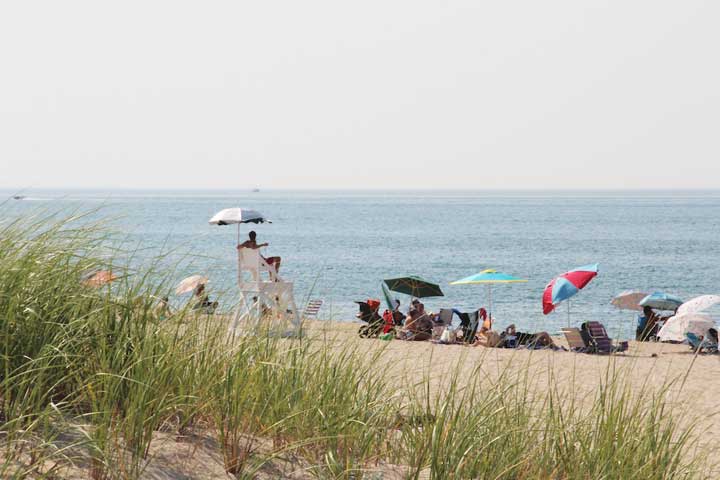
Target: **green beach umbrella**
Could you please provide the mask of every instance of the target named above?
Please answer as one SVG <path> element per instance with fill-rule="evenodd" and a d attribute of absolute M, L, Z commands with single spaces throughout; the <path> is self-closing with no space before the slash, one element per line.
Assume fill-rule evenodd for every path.
<path fill-rule="evenodd" d="M 524 283 L 528 280 L 523 279 L 491 269 L 487 269 L 478 273 L 450 283 L 453 285 L 482 284 L 486 284 L 488 288 L 488 313 L 492 315 L 492 284 Z"/>
<path fill-rule="evenodd" d="M 393 301 L 392 296 L 385 283 L 381 283 L 382 291 L 384 297 L 388 307 L 391 311 L 394 310 L 395 306 Z"/>
<path fill-rule="evenodd" d="M 438 285 L 416 276 L 407 276 L 391 279 L 385 279 L 384 282 L 390 290 L 400 293 L 403 293 L 418 298 L 422 298 L 440 296 L 445 296 Z"/>

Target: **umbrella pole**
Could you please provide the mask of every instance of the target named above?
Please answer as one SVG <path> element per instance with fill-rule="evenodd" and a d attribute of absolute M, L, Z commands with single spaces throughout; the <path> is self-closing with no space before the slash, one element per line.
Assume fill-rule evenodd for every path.
<path fill-rule="evenodd" d="M 238 267 L 237 272 L 238 286 L 240 287 L 242 280 L 241 266 L 240 259 L 240 252 L 238 248 L 237 253 L 237 259 L 238 257 L 237 266 Z M 239 241 L 240 237 L 240 223 L 238 223 L 237 226 L 237 239 L 236 250 L 240 243 Z"/>
<path fill-rule="evenodd" d="M 570 325 L 570 300 L 568 300 L 567 305 L 567 326 L 569 329 Z"/>
<path fill-rule="evenodd" d="M 490 284 L 488 284 L 488 307 L 489 311 L 488 312 L 490 320 L 492 321 L 492 310 L 493 312 L 492 303 L 492 292 L 491 288 L 492 288 Z"/>

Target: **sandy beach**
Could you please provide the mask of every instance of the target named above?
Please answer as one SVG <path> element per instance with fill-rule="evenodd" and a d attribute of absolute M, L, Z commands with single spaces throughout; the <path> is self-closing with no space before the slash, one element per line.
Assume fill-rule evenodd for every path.
<path fill-rule="evenodd" d="M 716 388 L 717 376 L 720 372 L 720 355 L 694 354 L 687 345 L 650 342 L 630 342 L 628 352 L 611 355 L 584 354 L 566 351 L 490 348 L 480 346 L 442 345 L 426 342 L 386 341 L 357 338 L 356 332 L 361 324 L 354 322 L 316 322 L 308 323 L 309 336 L 317 341 L 333 342 L 339 348 L 348 342 L 354 342 L 369 355 L 380 351 L 383 364 L 387 365 L 398 379 L 420 377 L 429 371 L 438 386 L 456 367 L 464 370 L 463 375 L 471 375 L 477 368 L 490 381 L 496 381 L 515 370 L 529 366 L 535 379 L 535 387 L 542 390 L 549 375 L 558 383 L 575 389 L 579 399 L 596 390 L 602 378 L 614 369 L 638 391 L 644 388 L 659 390 L 670 385 L 668 395 L 679 405 L 707 415 L 708 427 L 720 428 L 720 418 L 714 415 L 720 408 L 720 387 Z M 559 345 L 567 347 L 566 339 L 557 336 L 552 339 Z"/>
<path fill-rule="evenodd" d="M 364 353 L 369 361 L 375 361 L 379 372 L 385 372 L 397 385 L 397 397 L 387 400 L 401 403 L 400 397 L 409 394 L 415 384 L 427 377 L 431 378 L 432 395 L 440 395 L 454 371 L 461 378 L 482 377 L 482 382 L 511 382 L 518 371 L 527 374 L 529 388 L 534 393 L 543 394 L 552 385 L 578 405 L 590 404 L 603 380 L 613 374 L 636 393 L 646 390 L 662 394 L 673 408 L 690 421 L 698 422 L 699 432 L 704 438 L 702 445 L 712 447 L 713 434 L 702 434 L 720 429 L 720 398 L 716 380 L 720 367 L 720 355 L 694 355 L 686 345 L 630 342 L 629 352 L 615 355 L 593 355 L 562 351 L 490 348 L 458 345 L 439 345 L 426 342 L 383 341 L 375 339 L 361 339 L 355 334 L 361 323 L 312 321 L 305 323 L 307 338 L 317 347 L 328 344 L 339 351 L 351 346 Z M 222 456 L 212 429 L 198 428 L 186 437 L 157 432 L 150 453 L 151 461 L 142 478 L 181 479 L 232 479 L 224 470 Z M 258 478 L 307 478 L 302 465 L 272 464 L 262 470 Z M 380 478 L 400 479 L 405 477 L 405 470 L 399 466 L 379 465 Z M 69 478 L 84 478 L 84 470 L 67 471 Z M 558 344 L 564 345 L 564 339 L 555 337 Z"/>

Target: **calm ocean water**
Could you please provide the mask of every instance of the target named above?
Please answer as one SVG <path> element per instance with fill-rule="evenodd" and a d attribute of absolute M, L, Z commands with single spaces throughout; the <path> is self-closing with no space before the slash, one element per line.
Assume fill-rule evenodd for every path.
<path fill-rule="evenodd" d="M 634 330 L 633 314 L 616 310 L 609 303 L 613 296 L 624 289 L 662 290 L 687 298 L 704 293 L 720 293 L 720 191 L 698 192 L 280 192 L 79 192 L 25 191 L 26 200 L 6 202 L 0 209 L 2 219 L 42 209 L 101 209 L 97 215 L 111 217 L 110 226 L 144 249 L 136 253 L 133 261 L 140 264 L 159 250 L 172 248 L 199 255 L 183 265 L 178 277 L 199 272 L 210 276 L 212 290 L 230 289 L 234 282 L 236 228 L 209 226 L 207 220 L 221 208 L 240 206 L 261 210 L 274 223 L 252 227 L 270 246 L 264 254 L 283 256 L 282 275 L 295 282 L 298 305 L 308 296 L 326 300 L 319 318 L 352 319 L 357 309 L 351 301 L 380 296 L 380 279 L 413 273 L 441 284 L 446 297 L 425 300 L 430 310 L 445 306 L 469 309 L 487 304 L 484 286 L 450 286 L 449 282 L 490 267 L 530 280 L 526 284 L 496 286 L 493 291 L 495 317 L 501 327 L 512 321 L 523 329 L 556 331 L 567 323 L 566 307 L 544 317 L 541 311 L 541 294 L 546 283 L 557 274 L 588 263 L 600 263 L 600 275 L 571 301 L 571 321 L 602 320 L 615 335 L 630 336 Z M 408 297 L 399 296 L 405 306 Z"/>

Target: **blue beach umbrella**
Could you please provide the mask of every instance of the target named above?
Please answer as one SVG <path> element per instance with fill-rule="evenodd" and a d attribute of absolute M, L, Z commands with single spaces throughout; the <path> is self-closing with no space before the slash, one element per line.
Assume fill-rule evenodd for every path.
<path fill-rule="evenodd" d="M 654 292 L 641 300 L 639 305 L 645 307 L 645 306 L 660 310 L 676 310 L 684 301 L 678 297 L 662 292 Z"/>
<path fill-rule="evenodd" d="M 502 272 L 491 269 L 487 269 L 478 273 L 450 283 L 453 285 L 476 284 L 486 284 L 488 287 L 488 311 L 491 316 L 492 313 L 492 284 L 524 283 L 528 281 Z"/>

